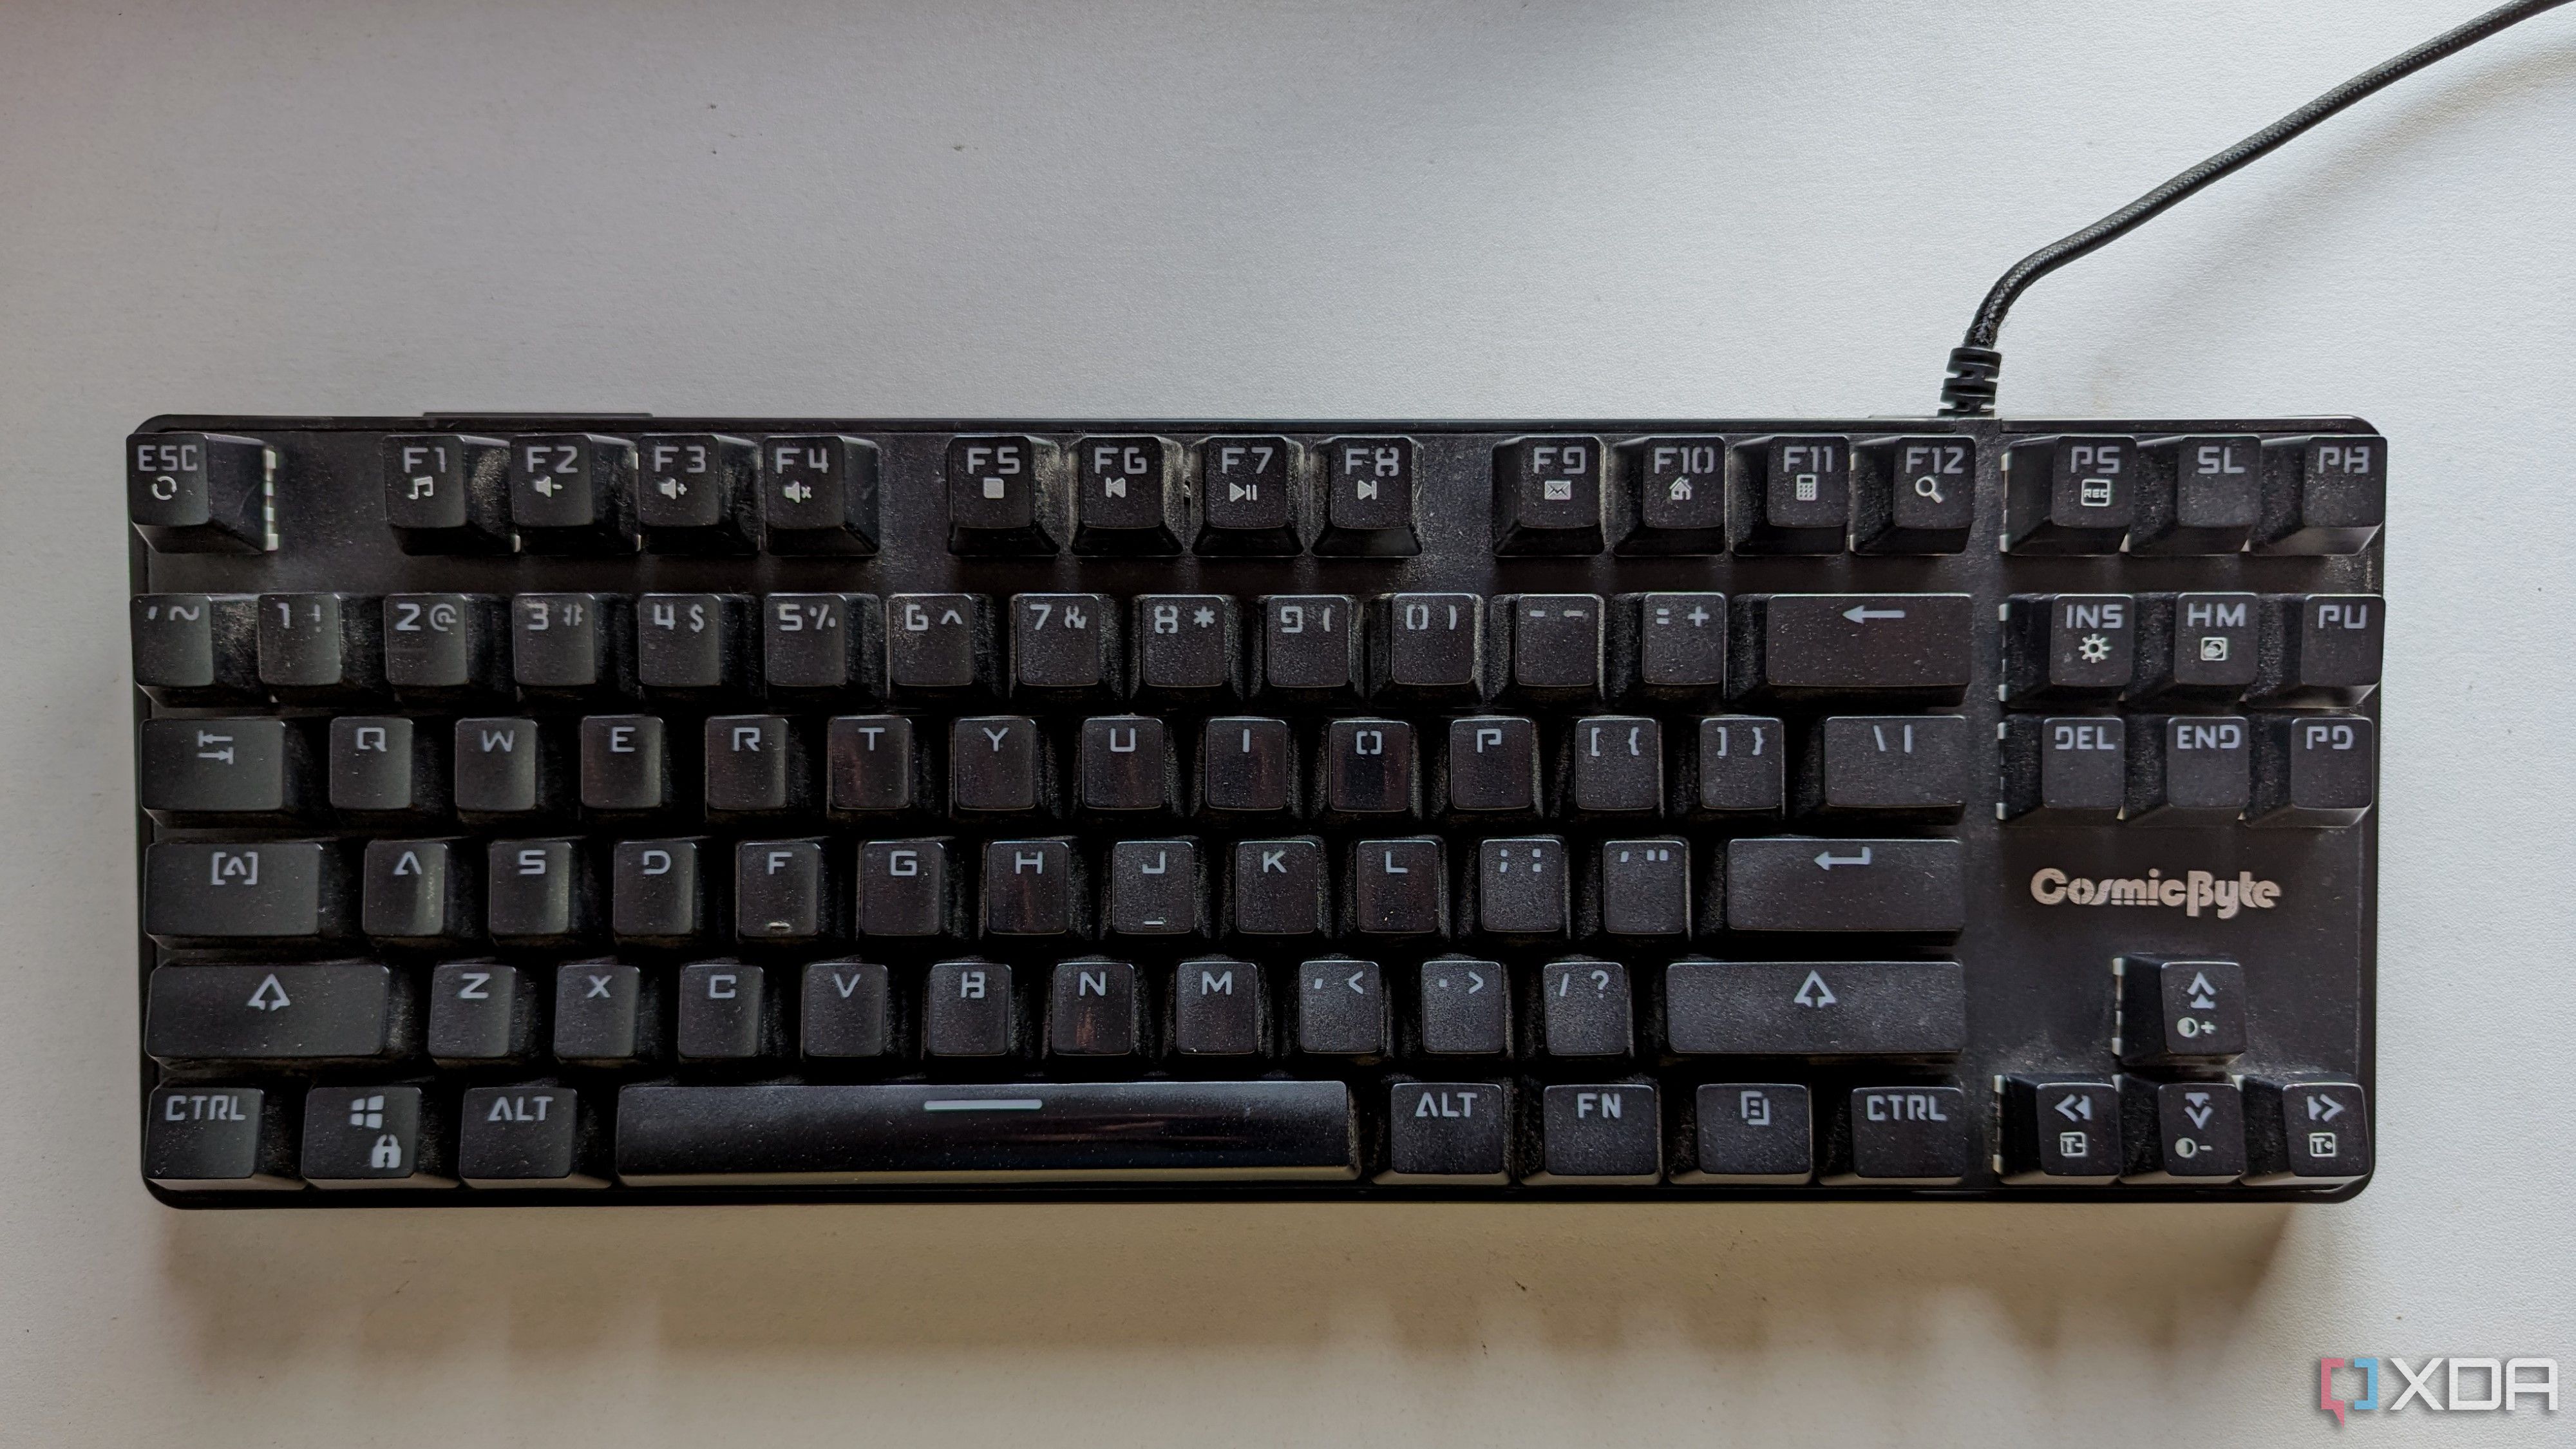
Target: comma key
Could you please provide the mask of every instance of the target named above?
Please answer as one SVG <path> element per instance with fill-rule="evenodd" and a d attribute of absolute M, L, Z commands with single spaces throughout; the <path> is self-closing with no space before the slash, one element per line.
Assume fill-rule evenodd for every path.
<path fill-rule="evenodd" d="M 1962 848 L 1958 840 L 1745 838 L 1726 844 L 1726 924 L 1739 931 L 1836 931 L 1957 933 L 1965 923 Z"/>

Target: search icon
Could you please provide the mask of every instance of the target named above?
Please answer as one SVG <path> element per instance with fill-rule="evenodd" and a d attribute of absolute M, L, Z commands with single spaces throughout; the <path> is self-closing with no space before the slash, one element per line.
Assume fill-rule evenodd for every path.
<path fill-rule="evenodd" d="M 1918 478 L 1914 482 L 1914 492 L 1938 504 L 1946 501 L 1941 493 L 1937 479 L 1929 474 Z"/>

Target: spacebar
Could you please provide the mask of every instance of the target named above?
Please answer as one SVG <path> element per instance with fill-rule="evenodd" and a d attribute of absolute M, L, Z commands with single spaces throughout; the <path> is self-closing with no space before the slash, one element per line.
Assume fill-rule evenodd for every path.
<path fill-rule="evenodd" d="M 631 1185 L 1057 1181 L 1351 1179 L 1358 1169 L 1349 1089 L 1336 1081 L 1155 1082 L 982 1085 L 630 1085 L 619 1092 L 615 1159 L 618 1178 Z"/>

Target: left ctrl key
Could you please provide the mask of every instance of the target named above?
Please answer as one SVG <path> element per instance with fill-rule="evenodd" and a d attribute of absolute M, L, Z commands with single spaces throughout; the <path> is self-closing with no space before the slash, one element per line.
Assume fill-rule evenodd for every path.
<path fill-rule="evenodd" d="M 179 1191 L 298 1189 L 292 1122 L 284 1096 L 258 1087 L 198 1085 L 157 1087 L 147 1098 L 143 1175 L 156 1186 Z"/>

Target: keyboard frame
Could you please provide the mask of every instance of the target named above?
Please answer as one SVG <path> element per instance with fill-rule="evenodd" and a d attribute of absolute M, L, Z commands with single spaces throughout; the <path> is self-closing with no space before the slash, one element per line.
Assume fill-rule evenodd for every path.
<path fill-rule="evenodd" d="M 156 416 L 137 432 L 206 431 L 255 435 L 280 449 L 275 553 L 156 553 L 128 529 L 132 591 L 611 591 L 1100 592 L 1121 598 L 1148 592 L 1379 594 L 1403 590 L 1617 593 L 1664 589 L 1770 592 L 1958 591 L 1975 595 L 1974 679 L 1959 707 L 1980 743 L 1997 728 L 1998 605 L 2013 592 L 2383 592 L 2384 528 L 2358 555 L 2037 556 L 2000 553 L 2003 445 L 2053 433 L 2375 433 L 2358 417 L 2185 419 L 1247 420 L 869 419 L 458 412 L 405 417 Z M 617 951 L 620 960 L 807 960 L 847 954 L 902 963 L 976 955 L 1039 966 L 1088 951 L 1151 962 L 1216 951 L 1274 964 L 1316 954 L 1373 955 L 1393 969 L 1445 950 L 1474 951 L 1515 966 L 1581 953 L 1627 960 L 1644 1004 L 1663 963 L 1686 956 L 1747 960 L 1958 959 L 1967 965 L 1971 1038 L 1966 1054 L 1932 1066 L 1638 1057 L 1611 1067 L 1515 1058 L 1506 1070 L 1422 1071 L 1400 1059 L 1345 1070 L 1290 1056 L 1181 1075 L 1236 1080 L 1272 1072 L 1364 1082 L 1362 1150 L 1382 1162 L 1383 1085 L 1391 1074 L 1438 1080 L 1510 1079 L 1528 1111 L 1527 1083 L 1653 1076 L 1663 1084 L 1666 1138 L 1679 1106 L 1673 1083 L 1800 1079 L 1815 1086 L 1820 1167 L 1831 1093 L 1853 1086 L 1948 1081 L 1970 1092 L 1991 1151 L 1999 1112 L 1992 1079 L 2019 1070 L 2114 1079 L 2112 957 L 2123 951 L 2218 954 L 2248 963 L 2249 1050 L 2227 1069 L 2241 1075 L 2325 1073 L 2363 1085 L 2375 1119 L 2376 809 L 2344 830 L 2034 826 L 1995 820 L 1996 773 L 1976 770 L 1966 813 L 1955 828 L 1825 827 L 1849 835 L 1956 834 L 1968 852 L 1969 926 L 1952 942 L 1860 935 L 1767 943 L 1730 933 L 1635 953 L 1567 941 L 1540 951 L 1456 941 L 1253 954 L 1220 938 L 1137 950 L 1094 939 L 1071 951 L 1013 951 L 986 940 L 889 952 L 846 941 L 792 953 Z M 567 432 L 852 433 L 880 446 L 881 550 L 873 556 L 405 555 L 383 522 L 377 441 L 385 433 L 465 432 L 491 436 Z M 1681 433 L 1744 439 L 1784 432 L 1877 436 L 1955 434 L 1977 441 L 1977 517 L 1965 552 L 1945 555 L 1495 557 L 1491 547 L 1492 450 L 1532 433 L 1593 435 L 1608 445 Z M 948 550 L 940 448 L 957 433 L 1028 433 L 1067 444 L 1084 435 L 1154 434 L 1188 444 L 1213 434 L 1404 435 L 1416 439 L 1418 555 L 1410 557 L 958 557 Z M 171 1207 L 238 1209 L 891 1201 L 1672 1201 L 1924 1199 L 2091 1203 L 2344 1201 L 2367 1187 L 2025 1187 L 2000 1184 L 1986 1160 L 1958 1187 L 1528 1186 L 1433 1187 L 1347 1183 L 1178 1182 L 871 1186 L 238 1192 L 147 1189 Z M 2095 876 L 2241 868 L 2285 886 L 2280 906 L 2223 922 L 2170 910 L 2041 908 L 2026 890 L 2033 870 L 2050 864 Z M 148 972 L 164 960 L 577 960 L 603 951 L 418 953 L 165 950 L 143 934 L 137 911 L 137 1048 L 142 1099 L 166 1076 L 139 1047 Z M 1231 837 L 1267 829 L 1210 829 L 1195 821 L 1105 831 L 1076 814 L 1030 828 L 1089 842 L 1154 833 Z M 1223 708 L 1306 720 L 1368 712 L 1426 719 L 1457 711 L 1350 700 L 1330 708 L 1237 701 Z M 1657 819 L 1615 833 L 1682 833 L 1694 840 L 1811 832 L 1794 816 L 1749 828 Z M 1563 832 L 1576 852 L 1602 831 L 1560 820 L 1453 834 L 1431 817 L 1398 828 L 1468 840 L 1491 834 Z M 933 1081 L 1044 1078 L 1046 1059 L 1034 1056 L 935 1071 Z M 165 838 L 367 836 L 318 820 L 297 829 L 175 830 Z M 198 1081 L 357 1081 L 368 1073 L 196 1073 Z M 259 709 L 164 709 L 134 690 L 136 763 L 144 719 Z M 1385 831 L 1300 819 L 1276 831 L 1346 839 Z M 1794 741 L 1816 706 L 1746 706 L 1786 717 Z M 136 805 L 136 880 L 157 827 Z M 1644 706 L 1667 722 L 1735 707 Z M 1124 708 L 1040 706 L 1042 721 Z M 2378 690 L 2352 712 L 2380 718 Z"/>

